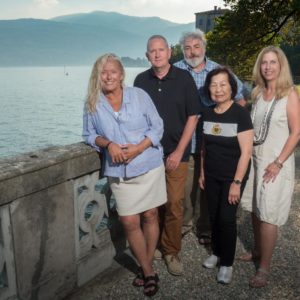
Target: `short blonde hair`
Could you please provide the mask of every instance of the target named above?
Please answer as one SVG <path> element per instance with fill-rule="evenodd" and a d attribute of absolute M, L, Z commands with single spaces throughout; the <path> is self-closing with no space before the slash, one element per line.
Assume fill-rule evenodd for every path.
<path fill-rule="evenodd" d="M 116 55 L 112 53 L 107 53 L 98 58 L 95 62 L 93 66 L 88 85 L 88 89 L 86 99 L 85 105 L 85 109 L 89 112 L 95 112 L 96 110 L 96 105 L 100 95 L 102 88 L 100 79 L 100 75 L 102 71 L 104 66 L 109 60 L 117 62 L 123 76 L 121 84 L 124 85 L 125 72 L 124 67 L 122 63 L 120 58 Z"/>
<path fill-rule="evenodd" d="M 272 52 L 276 54 L 280 65 L 280 72 L 278 77 L 276 81 L 276 86 L 275 99 L 280 99 L 287 95 L 290 89 L 293 85 L 293 81 L 288 61 L 283 51 L 278 47 L 273 46 L 269 46 L 262 49 L 258 56 L 253 69 L 253 80 L 255 84 L 255 87 L 252 92 L 252 100 L 256 100 L 258 95 L 266 86 L 266 82 L 264 78 L 261 73 L 261 65 L 263 57 L 266 53 Z"/>

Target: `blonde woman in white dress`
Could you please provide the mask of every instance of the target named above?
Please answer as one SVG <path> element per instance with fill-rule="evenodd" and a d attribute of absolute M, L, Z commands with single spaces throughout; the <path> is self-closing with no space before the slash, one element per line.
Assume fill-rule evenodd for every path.
<path fill-rule="evenodd" d="M 300 107 L 299 94 L 294 86 L 287 58 L 281 49 L 272 45 L 263 49 L 258 56 L 253 72 L 255 87 L 252 93 L 252 98 L 254 102 L 252 110 L 252 118 L 255 132 L 252 169 L 242 199 L 242 207 L 246 210 L 251 211 L 255 245 L 252 253 L 247 253 L 241 256 L 239 260 L 246 261 L 258 260 L 259 267 L 249 283 L 251 287 L 257 288 L 266 286 L 268 273 L 270 272 L 271 260 L 278 234 L 278 227 L 282 225 L 287 221 L 293 193 L 295 165 L 293 154 L 299 140 L 300 132 Z"/>

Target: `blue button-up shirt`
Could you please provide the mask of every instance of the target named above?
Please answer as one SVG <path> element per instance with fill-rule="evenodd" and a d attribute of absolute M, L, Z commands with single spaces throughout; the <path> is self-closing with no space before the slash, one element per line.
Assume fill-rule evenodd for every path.
<path fill-rule="evenodd" d="M 132 88 L 126 87 L 123 91 L 123 99 L 121 108 L 117 115 L 113 110 L 105 96 L 101 92 L 100 98 L 96 106 L 96 111 L 92 113 L 84 112 L 83 119 L 83 138 L 88 144 L 94 147 L 97 151 L 101 151 L 95 142 L 98 135 L 117 144 L 139 144 L 146 136 L 151 140 L 152 146 L 148 148 L 129 163 L 125 164 L 113 163 L 107 149 L 103 149 L 105 157 L 105 164 L 104 175 L 115 177 L 124 177 L 128 178 L 140 175 L 160 166 L 163 162 L 163 151 L 160 143 L 163 133 L 163 122 L 158 113 L 149 95 L 141 89 L 137 88 Z"/>
<path fill-rule="evenodd" d="M 199 72 L 195 72 L 187 63 L 184 59 L 173 64 L 182 69 L 189 71 L 193 78 L 196 84 L 199 93 L 201 104 L 205 107 L 213 106 L 215 104 L 204 91 L 204 84 L 208 73 L 213 70 L 221 66 L 213 61 L 205 57 L 205 67 Z M 197 134 L 194 133 L 192 138 L 191 153 L 199 152 L 199 146 L 201 142 L 201 136 L 199 128 Z M 237 82 L 237 94 L 234 100 L 238 101 L 244 99 L 243 92 L 243 83 L 234 75 Z"/>

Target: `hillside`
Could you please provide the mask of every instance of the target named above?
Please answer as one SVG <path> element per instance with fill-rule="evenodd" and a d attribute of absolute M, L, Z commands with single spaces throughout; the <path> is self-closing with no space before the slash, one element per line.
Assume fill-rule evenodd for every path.
<path fill-rule="evenodd" d="M 115 13 L 97 11 L 91 13 L 60 16 L 49 20 L 33 19 L 0 20 L 0 66 L 64 65 L 79 65 L 90 64 L 101 54 L 107 52 L 113 52 L 120 56 L 134 58 L 144 58 L 146 42 L 149 36 L 153 34 L 162 34 L 169 40 L 170 44 L 176 44 L 182 32 L 193 29 L 195 24 L 180 24 L 174 23 L 155 17 L 133 17 Z"/>

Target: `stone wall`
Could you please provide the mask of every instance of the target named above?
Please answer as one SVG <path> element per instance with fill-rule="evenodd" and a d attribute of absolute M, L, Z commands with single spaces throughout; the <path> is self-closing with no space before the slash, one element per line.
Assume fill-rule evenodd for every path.
<path fill-rule="evenodd" d="M 60 147 L 54 147 L 22 155 L 9 159 L 0 160 L 0 299 L 37 299 L 46 300 L 61 299 L 68 294 L 75 288 L 82 285 L 110 266 L 116 251 L 114 241 L 121 236 L 119 227 L 112 220 L 117 218 L 113 200 L 110 195 L 105 179 L 99 180 L 100 159 L 96 152 L 82 143 Z"/>

